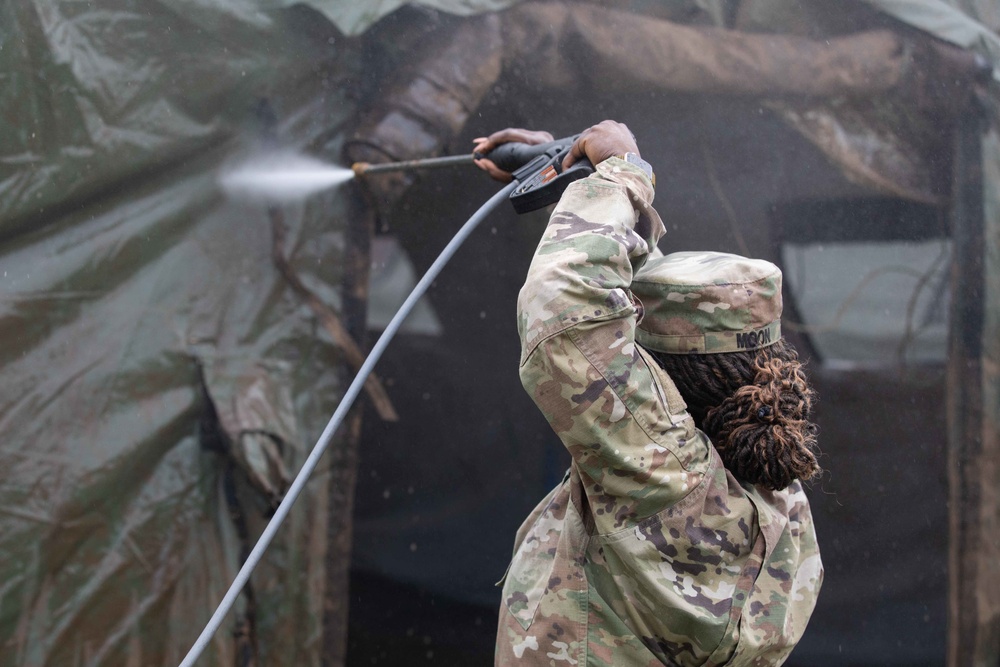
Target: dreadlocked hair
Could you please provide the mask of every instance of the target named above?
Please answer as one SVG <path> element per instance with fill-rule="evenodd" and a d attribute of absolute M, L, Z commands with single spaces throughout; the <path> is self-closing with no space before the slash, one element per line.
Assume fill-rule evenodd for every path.
<path fill-rule="evenodd" d="M 808 383 L 795 349 L 781 340 L 771 346 L 755 351 L 712 354 L 679 355 L 655 353 L 657 360 L 674 381 L 699 427 L 710 437 L 726 467 L 737 479 L 773 490 L 784 489 L 796 479 L 807 480 L 819 473 L 816 439 L 817 427 L 810 419 L 815 393 Z"/>

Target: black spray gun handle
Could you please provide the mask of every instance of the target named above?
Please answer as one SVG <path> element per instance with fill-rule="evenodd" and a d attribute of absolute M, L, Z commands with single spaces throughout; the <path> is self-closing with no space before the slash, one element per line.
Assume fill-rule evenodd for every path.
<path fill-rule="evenodd" d="M 579 134 L 543 144 L 532 145 L 515 142 L 502 144 L 485 155 L 475 155 L 492 160 L 501 170 L 510 172 L 518 185 L 509 197 L 516 212 L 521 214 L 536 210 L 557 202 L 569 184 L 594 172 L 593 165 L 585 158 L 574 163 L 570 168 L 563 170 L 562 162 Z"/>

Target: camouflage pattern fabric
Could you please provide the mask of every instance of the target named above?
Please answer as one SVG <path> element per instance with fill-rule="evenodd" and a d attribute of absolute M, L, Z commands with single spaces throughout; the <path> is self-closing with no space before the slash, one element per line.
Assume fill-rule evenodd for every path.
<path fill-rule="evenodd" d="M 742 485 L 727 472 L 707 437 L 696 429 L 673 382 L 634 339 L 639 310 L 629 290 L 634 275 L 654 249 L 664 227 L 651 205 L 653 187 L 641 170 L 613 157 L 597 166 L 597 173 L 570 186 L 552 216 L 519 297 L 519 327 L 522 343 L 521 377 L 524 385 L 573 457 L 565 480 L 539 504 L 517 533 L 514 556 L 503 584 L 495 663 L 500 666 L 780 665 L 802 635 L 818 594 L 823 572 L 807 500 L 798 482 L 777 493 Z"/>
<path fill-rule="evenodd" d="M 635 276 L 630 289 L 645 309 L 636 332 L 636 340 L 646 348 L 672 354 L 719 353 L 758 349 L 774 344 L 780 339 L 781 291 L 782 273 L 772 262 L 719 252 L 678 252 L 649 261 Z"/>

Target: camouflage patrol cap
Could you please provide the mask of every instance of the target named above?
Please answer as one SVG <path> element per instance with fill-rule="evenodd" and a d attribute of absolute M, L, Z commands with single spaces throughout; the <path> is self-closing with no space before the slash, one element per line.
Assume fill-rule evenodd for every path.
<path fill-rule="evenodd" d="M 646 348 L 669 354 L 719 353 L 761 349 L 780 340 L 780 317 L 782 309 L 781 283 L 782 275 L 778 267 L 767 261 L 718 252 L 679 252 L 651 260 L 637 272 L 630 289 L 642 303 L 644 312 L 636 332 L 636 340 Z"/>

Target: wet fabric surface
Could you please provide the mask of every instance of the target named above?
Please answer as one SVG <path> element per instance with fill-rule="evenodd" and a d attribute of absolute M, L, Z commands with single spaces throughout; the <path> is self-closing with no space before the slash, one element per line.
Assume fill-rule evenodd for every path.
<path fill-rule="evenodd" d="M 216 178 L 232 162 L 256 150 L 266 133 L 293 148 L 338 134 L 353 108 L 336 82 L 351 74 L 357 58 L 320 34 L 306 32 L 295 13 L 267 14 L 231 3 L 166 2 L 142 7 L 110 0 L 99 3 L 6 3 L 0 10 L 0 286 L 0 348 L 5 380 L 0 391 L 0 465 L 7 471 L 0 480 L 0 643 L 11 664 L 58 665 L 177 664 L 232 581 L 248 535 L 254 535 L 302 461 L 341 393 L 340 356 L 271 264 L 271 220 L 261 204 L 225 198 Z M 319 658 L 325 574 L 326 533 L 310 528 L 327 517 L 326 480 L 314 479 L 253 580 L 255 609 L 244 599 L 211 646 L 205 660 L 231 665 L 249 640 L 251 620 L 269 636 L 261 654 L 314 664 Z M 340 288 L 346 219 L 343 199 L 332 195 L 282 211 L 289 230 L 289 258 L 306 280 L 336 296 Z M 266 98 L 271 121 L 257 110 Z M 321 75 L 310 63 L 327 63 Z"/>

